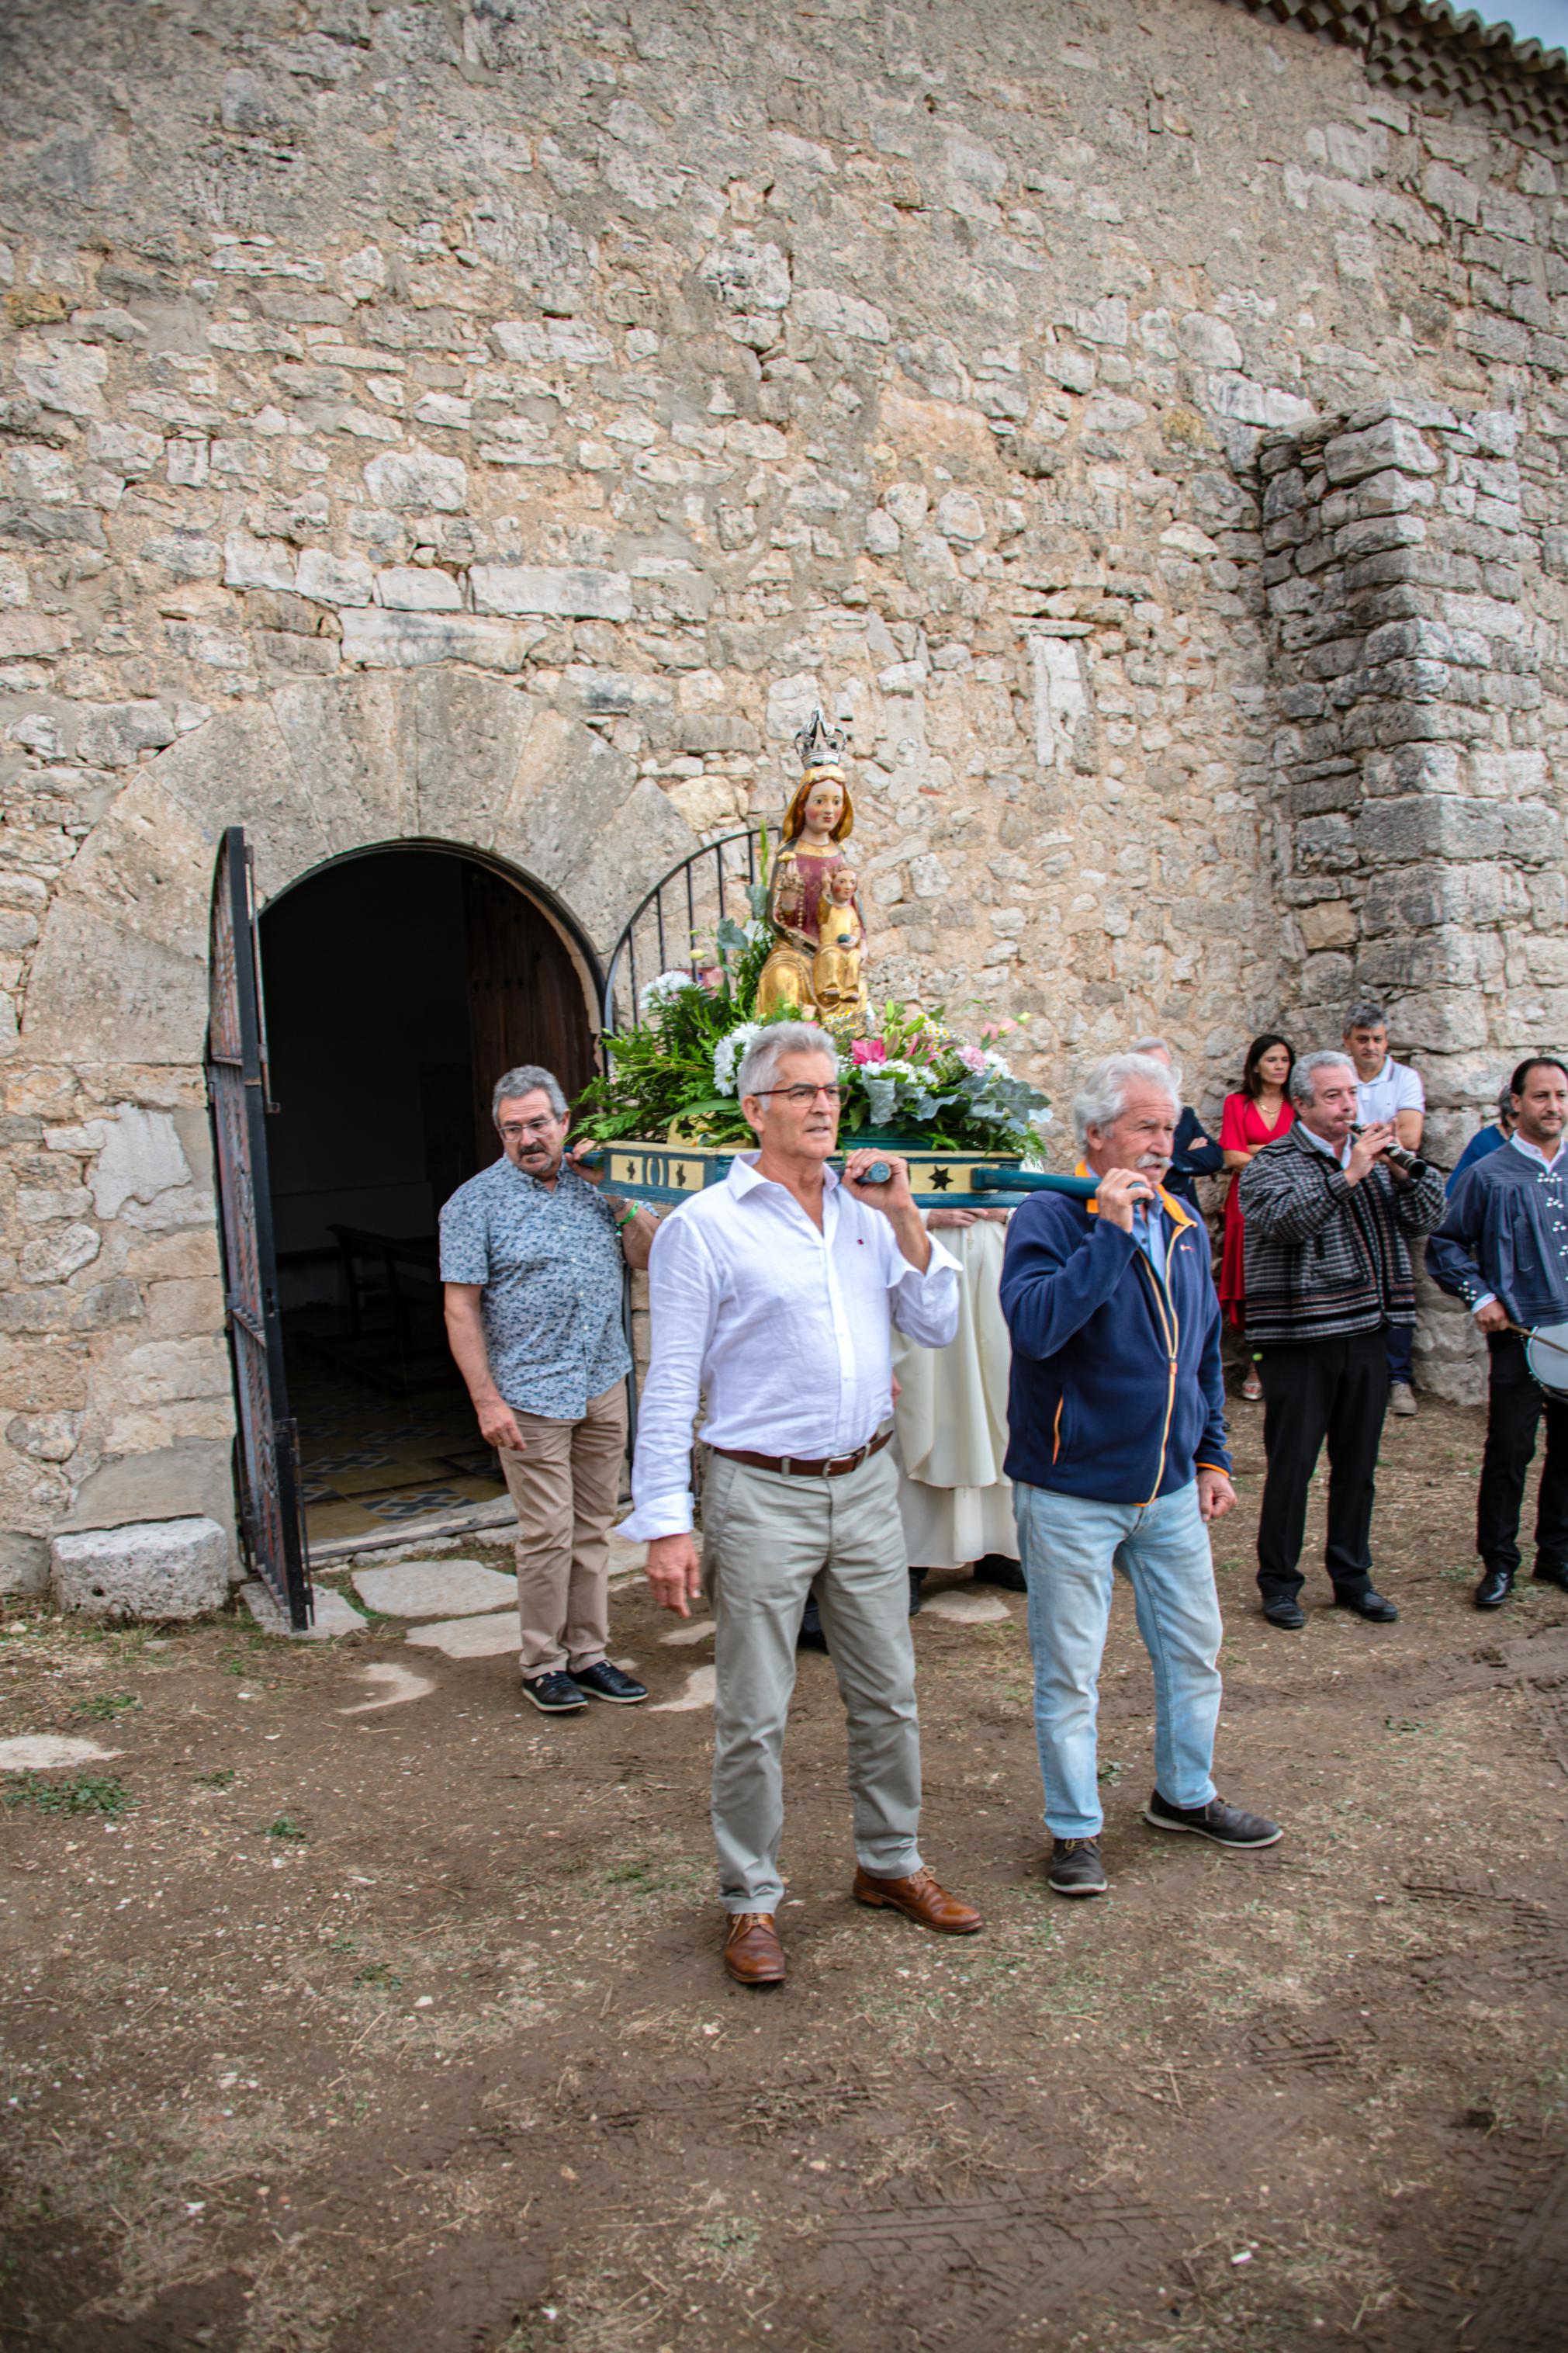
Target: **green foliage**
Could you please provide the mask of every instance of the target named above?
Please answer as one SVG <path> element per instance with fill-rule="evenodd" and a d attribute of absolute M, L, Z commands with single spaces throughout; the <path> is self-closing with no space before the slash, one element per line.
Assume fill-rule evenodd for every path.
<path fill-rule="evenodd" d="M 787 1008 L 757 1020 L 756 987 L 773 944 L 772 928 L 756 916 L 744 929 L 726 917 L 718 934 L 719 962 L 700 981 L 679 972 L 660 976 L 644 990 L 639 1026 L 605 1036 L 609 1069 L 586 1087 L 577 1105 L 579 1129 L 600 1143 L 626 1139 L 742 1145 L 752 1140 L 732 1082 L 745 1041 L 756 1029 L 796 1018 Z M 939 1150 L 1021 1154 L 1036 1142 L 1046 1097 L 1011 1072 L 994 1040 L 1018 1026 L 1009 1021 L 983 1026 L 983 1046 L 965 1045 L 948 1026 L 942 1013 L 891 1001 L 868 1024 L 870 1035 L 840 1043 L 841 1133 L 845 1142 L 905 1137 Z M 746 1034 L 726 1057 L 719 1050 L 740 1030 Z M 752 903 L 765 903 L 765 884 L 752 888 Z"/>
<path fill-rule="evenodd" d="M 16 1776 L 3 1790 L 4 1801 L 8 1809 L 25 1805 L 41 1812 L 64 1815 L 96 1813 L 117 1818 L 132 1803 L 121 1782 L 115 1777 L 79 1773 L 60 1780 L 49 1780 L 31 1771 Z"/>
<path fill-rule="evenodd" d="M 140 1711 L 142 1704 L 139 1696 L 125 1693 L 96 1694 L 78 1701 L 73 1705 L 71 1713 L 77 1716 L 100 1721 L 111 1720 L 124 1713 Z"/>
<path fill-rule="evenodd" d="M 303 1841 L 307 1835 L 305 1830 L 289 1815 L 280 1814 L 266 1829 L 264 1834 L 270 1838 L 293 1841 Z"/>
<path fill-rule="evenodd" d="M 218 1768 L 195 1776 L 195 1786 L 217 1789 L 227 1788 L 232 1784 L 236 1777 L 236 1768 L 230 1767 Z"/>

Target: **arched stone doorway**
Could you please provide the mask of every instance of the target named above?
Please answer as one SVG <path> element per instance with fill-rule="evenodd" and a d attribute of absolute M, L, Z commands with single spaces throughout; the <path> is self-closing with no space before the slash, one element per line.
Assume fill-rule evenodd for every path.
<path fill-rule="evenodd" d="M 18 1099 L 37 1106 L 67 1178 L 92 1197 L 67 1235 L 75 1254 L 14 1322 L 36 1394 L 68 1404 L 71 1449 L 37 1472 L 10 1525 L 42 1576 L 50 1535 L 208 1515 L 232 1535 L 232 1400 L 203 1069 L 208 1015 L 209 924 L 215 860 L 226 828 L 242 827 L 254 856 L 258 903 L 281 910 L 293 885 L 362 852 L 437 845 L 521 882 L 584 955 L 604 956 L 650 881 L 696 848 L 698 839 L 657 784 L 595 730 L 510 682 L 459 668 L 292 681 L 205 720 L 134 773 L 80 844 L 54 891 L 26 985 L 12 1070 Z"/>
<path fill-rule="evenodd" d="M 444 1340 L 437 1266 L 437 1214 L 455 1188 L 498 1154 L 489 1105 L 494 1079 L 518 1061 L 543 1063 L 574 1095 L 592 1074 L 598 964 L 565 913 L 495 863 L 443 845 L 403 843 L 369 849 L 316 870 L 273 901 L 258 924 L 273 1103 L 267 1122 L 272 1219 L 291 1412 L 298 1427 L 307 1533 L 312 1553 L 500 1503 L 504 1491 L 491 1451 L 479 1439 Z"/>

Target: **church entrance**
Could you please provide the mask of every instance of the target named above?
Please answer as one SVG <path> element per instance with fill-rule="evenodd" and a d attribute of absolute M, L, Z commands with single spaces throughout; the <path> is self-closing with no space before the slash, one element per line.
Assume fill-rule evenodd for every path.
<path fill-rule="evenodd" d="M 260 959 L 270 1058 L 269 1179 L 289 1406 L 297 1425 L 308 1547 L 316 1559 L 383 1539 L 509 1515 L 498 1462 L 479 1435 L 445 1343 L 437 1261 L 438 1210 L 456 1187 L 499 1154 L 489 1104 L 495 1078 L 517 1062 L 543 1063 L 573 1095 L 593 1073 L 595 959 L 563 918 L 504 872 L 462 853 L 416 845 L 356 854 L 305 877 L 260 916 Z"/>

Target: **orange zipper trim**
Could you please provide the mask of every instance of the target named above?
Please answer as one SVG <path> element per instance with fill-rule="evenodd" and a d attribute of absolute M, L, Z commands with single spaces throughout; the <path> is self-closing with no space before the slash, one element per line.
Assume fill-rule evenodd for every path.
<path fill-rule="evenodd" d="M 1052 1461 L 1055 1465 L 1059 1454 L 1061 1433 L 1061 1423 L 1065 1401 L 1065 1394 L 1059 1398 L 1054 1423 L 1054 1438 Z"/>

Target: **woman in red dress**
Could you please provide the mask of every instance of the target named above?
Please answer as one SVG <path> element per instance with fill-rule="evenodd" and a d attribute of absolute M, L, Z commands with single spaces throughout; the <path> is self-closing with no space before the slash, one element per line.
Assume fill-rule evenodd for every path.
<path fill-rule="evenodd" d="M 1241 1089 L 1225 1099 L 1219 1139 L 1226 1168 L 1235 1172 L 1226 1203 L 1219 1298 L 1226 1314 L 1237 1329 L 1245 1325 L 1244 1220 L 1238 1195 L 1239 1174 L 1259 1149 L 1287 1133 L 1295 1117 L 1287 1092 L 1295 1053 L 1287 1039 L 1268 1032 L 1253 1040 L 1246 1059 Z M 1256 1365 L 1249 1360 L 1242 1395 L 1256 1402 L 1263 1394 Z"/>

